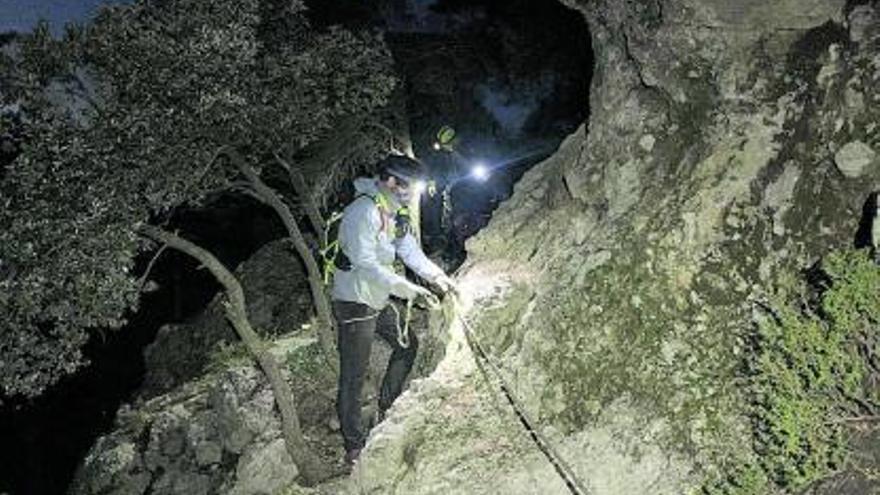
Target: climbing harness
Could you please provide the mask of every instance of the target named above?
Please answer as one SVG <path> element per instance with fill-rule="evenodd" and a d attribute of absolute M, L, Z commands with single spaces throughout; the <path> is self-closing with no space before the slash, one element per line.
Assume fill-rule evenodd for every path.
<path fill-rule="evenodd" d="M 492 381 L 486 368 L 492 372 L 500 385 L 502 393 L 507 401 L 512 407 L 517 418 L 538 448 L 548 460 L 562 479 L 571 493 L 575 495 L 589 495 L 589 492 L 571 468 L 543 435 L 533 425 L 520 401 L 509 386 L 498 368 L 493 363 L 476 338 L 473 329 L 456 306 L 455 312 L 462 325 L 467 343 L 475 357 L 477 367 L 486 383 L 492 388 Z M 458 307 L 458 299 L 454 298 L 454 301 Z"/>
<path fill-rule="evenodd" d="M 399 311 L 395 305 L 391 302 L 390 306 L 395 315 L 396 336 L 398 344 L 404 349 L 409 348 L 410 343 L 409 328 L 411 313 L 412 301 L 408 300 L 407 305 L 404 327 L 400 326 L 400 316 Z M 371 320 L 378 317 L 381 312 L 377 311 L 362 317 L 356 317 L 339 321 L 340 325 L 344 325 Z"/>
<path fill-rule="evenodd" d="M 348 319 L 343 320 L 339 322 L 340 326 L 349 324 L 354 323 L 366 321 L 376 318 L 380 314 L 379 310 L 374 313 L 361 317 L 356 317 Z"/>
<path fill-rule="evenodd" d="M 395 314 L 396 339 L 399 345 L 404 349 L 409 348 L 411 342 L 410 335 L 410 325 L 412 317 L 412 308 L 414 304 L 414 299 L 407 300 L 406 309 L 404 316 L 404 323 L 401 327 L 400 318 L 400 312 L 396 305 L 391 302 L 390 307 Z M 370 320 L 379 317 L 380 310 L 362 317 L 356 317 L 340 321 L 339 324 L 343 325 Z M 424 296 L 425 301 L 429 308 L 435 309 L 439 308 L 439 302 L 436 298 Z"/>

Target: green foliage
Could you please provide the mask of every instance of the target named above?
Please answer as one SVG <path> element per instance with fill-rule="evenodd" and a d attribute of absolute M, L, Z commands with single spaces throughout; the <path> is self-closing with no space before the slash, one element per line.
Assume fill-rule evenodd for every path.
<path fill-rule="evenodd" d="M 814 318 L 804 317 L 788 309 L 784 309 L 779 322 L 768 322 L 760 327 L 762 343 L 755 364 L 752 392 L 757 402 L 755 410 L 756 441 L 763 468 L 778 485 L 798 489 L 825 475 L 841 463 L 844 444 L 840 425 L 832 425 L 838 397 L 837 386 L 848 388 L 850 393 L 855 393 L 850 362 L 853 357 L 844 337 Z"/>
<path fill-rule="evenodd" d="M 857 332 L 867 332 L 880 321 L 880 272 L 868 255 L 867 250 L 835 253 L 828 258 L 822 266 L 833 282 L 833 288 L 823 299 L 822 307 L 840 333 L 851 335 Z"/>
<path fill-rule="evenodd" d="M 51 39 L 44 25 L 22 40 L 19 58 L 0 60 L 1 79 L 15 89 L 3 97 L 20 103 L 24 117 L 23 151 L 0 179 L 0 276 L 0 335 L 0 391 L 7 395 L 34 395 L 83 364 L 81 351 L 90 329 L 123 326 L 126 312 L 137 308 L 138 282 L 133 273 L 135 256 L 147 246 L 134 234 L 138 224 L 167 216 L 168 211 L 181 204 L 202 201 L 212 193 L 229 188 L 237 178 L 217 157 L 221 147 L 236 147 L 256 169 L 272 153 L 288 156 L 326 137 L 341 120 L 371 112 L 385 103 L 394 85 L 390 55 L 376 36 L 336 29 L 321 33 L 309 28 L 302 1 L 250 0 L 175 0 L 158 2 L 143 0 L 106 9 L 85 29 L 70 29 L 64 40 Z"/>
<path fill-rule="evenodd" d="M 743 465 L 735 467 L 732 475 L 728 475 L 726 478 L 709 483 L 704 487 L 702 491 L 704 495 L 767 495 L 771 492 L 770 488 L 771 484 L 767 477 L 766 472 L 759 466 L 753 463 L 746 463 Z"/>
<path fill-rule="evenodd" d="M 750 357 L 750 392 L 753 402 L 753 448 L 759 463 L 736 467 L 724 482 L 711 485 L 704 490 L 710 494 L 746 495 L 759 492 L 762 483 L 787 491 L 797 491 L 828 475 L 843 464 L 846 458 L 846 443 L 841 418 L 857 404 L 867 404 L 865 385 L 868 369 L 866 356 L 859 351 L 858 342 L 871 338 L 868 330 L 880 323 L 880 267 L 876 266 L 865 251 L 843 251 L 829 254 L 821 266 L 830 283 L 821 297 L 821 312 L 817 314 L 805 308 L 794 308 L 784 299 L 777 302 L 774 316 L 758 326 L 755 354 Z"/>
<path fill-rule="evenodd" d="M 294 376 L 303 377 L 315 377 L 326 371 L 327 367 L 319 344 L 315 342 L 307 345 L 301 345 L 288 352 L 286 358 L 287 365 Z"/>

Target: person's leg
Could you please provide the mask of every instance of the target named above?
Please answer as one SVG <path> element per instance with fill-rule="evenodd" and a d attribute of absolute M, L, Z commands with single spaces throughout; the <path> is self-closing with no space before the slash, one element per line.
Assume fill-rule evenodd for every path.
<path fill-rule="evenodd" d="M 392 348 L 392 353 L 382 382 L 379 399 L 379 407 L 380 417 L 387 410 L 402 391 L 405 380 L 411 370 L 417 354 L 418 346 L 418 338 L 411 327 L 409 331 L 409 346 L 403 347 L 398 340 L 397 315 L 389 304 L 379 315 L 376 326 L 376 331 Z M 405 317 L 404 310 L 401 310 L 399 324 L 402 330 L 405 325 L 404 319 Z"/>
<path fill-rule="evenodd" d="M 337 398 L 337 410 L 345 448 L 348 453 L 362 448 L 365 440 L 362 429 L 360 400 L 366 371 L 369 361 L 371 346 L 376 326 L 376 311 L 366 305 L 348 302 L 334 301 L 333 309 L 338 329 L 338 348 L 340 367 Z"/>

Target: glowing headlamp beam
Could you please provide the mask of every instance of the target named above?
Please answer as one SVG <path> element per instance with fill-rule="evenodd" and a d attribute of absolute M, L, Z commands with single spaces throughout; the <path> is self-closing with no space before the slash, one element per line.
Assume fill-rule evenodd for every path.
<path fill-rule="evenodd" d="M 476 179 L 480 181 L 484 181 L 488 179 L 490 172 L 487 166 L 483 162 L 478 162 L 473 165 L 471 169 L 471 175 Z"/>
<path fill-rule="evenodd" d="M 427 186 L 426 182 L 421 180 L 418 180 L 413 183 L 413 192 L 418 195 L 423 193 L 426 190 Z"/>

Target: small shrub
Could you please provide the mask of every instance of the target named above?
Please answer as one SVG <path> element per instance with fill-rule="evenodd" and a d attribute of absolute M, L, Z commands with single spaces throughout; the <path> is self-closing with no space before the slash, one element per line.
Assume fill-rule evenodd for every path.
<path fill-rule="evenodd" d="M 876 405 L 866 387 L 868 375 L 875 371 L 870 364 L 878 343 L 871 331 L 880 321 L 880 267 L 873 263 L 866 251 L 840 251 L 828 255 L 821 265 L 827 282 L 817 308 L 795 307 L 791 299 L 784 297 L 775 302 L 774 317 L 757 326 L 754 352 L 746 356 L 749 373 L 749 394 L 752 402 L 753 448 L 757 464 L 745 462 L 729 470 L 724 481 L 707 484 L 702 491 L 709 495 L 748 495 L 778 491 L 796 492 L 838 470 L 846 460 L 847 448 L 841 418 L 855 411 L 872 415 Z"/>

